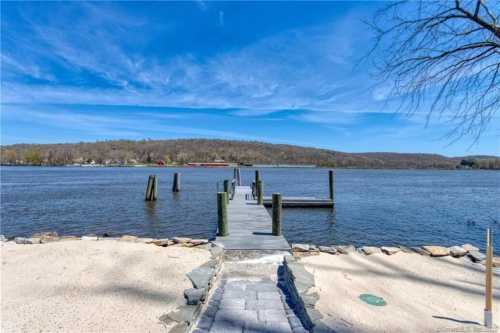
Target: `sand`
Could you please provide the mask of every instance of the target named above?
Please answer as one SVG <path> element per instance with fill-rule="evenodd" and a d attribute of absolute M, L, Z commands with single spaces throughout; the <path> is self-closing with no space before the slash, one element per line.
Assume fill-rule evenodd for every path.
<path fill-rule="evenodd" d="M 183 295 L 184 289 L 193 287 L 185 274 L 210 259 L 209 251 L 199 248 L 171 247 L 165 248 L 148 244 L 114 241 L 116 240 L 86 241 L 75 240 L 35 245 L 17 245 L 12 242 L 2 243 L 1 254 L 2 265 L 1 278 L 1 332 L 166 332 L 167 328 L 161 324 L 158 318 L 185 303 Z"/>
<path fill-rule="evenodd" d="M 435 258 L 413 254 L 398 253 L 391 256 L 380 254 L 366 256 L 357 254 L 337 255 L 323 254 L 300 259 L 308 271 L 314 273 L 316 286 L 314 291 L 321 295 L 316 307 L 324 316 L 323 321 L 338 332 L 478 332 L 483 329 L 484 289 L 484 268 L 477 264 L 472 264 L 465 258 L 457 259 L 449 257 Z M 493 316 L 496 323 L 500 323 L 500 273 L 495 269 L 494 284 L 494 303 Z M 368 293 L 383 297 L 388 305 L 379 307 L 366 304 L 359 299 L 359 294 Z"/>

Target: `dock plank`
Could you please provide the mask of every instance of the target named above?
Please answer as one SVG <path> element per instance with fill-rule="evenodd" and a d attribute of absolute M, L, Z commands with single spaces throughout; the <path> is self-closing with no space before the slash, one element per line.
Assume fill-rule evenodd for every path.
<path fill-rule="evenodd" d="M 272 228 L 272 221 L 270 216 L 264 206 L 258 205 L 255 200 L 251 199 L 251 188 L 248 186 L 236 186 L 234 198 L 230 202 L 228 206 L 228 217 L 229 235 L 224 237 L 217 237 L 216 242 L 224 246 L 225 250 L 280 250 L 287 251 L 291 247 L 283 236 L 273 236 L 271 232 Z"/>

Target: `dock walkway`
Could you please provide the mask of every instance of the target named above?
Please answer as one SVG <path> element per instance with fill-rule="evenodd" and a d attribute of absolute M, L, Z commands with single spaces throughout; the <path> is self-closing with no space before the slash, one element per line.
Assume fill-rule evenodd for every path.
<path fill-rule="evenodd" d="M 224 237 L 217 237 L 216 242 L 224 246 L 225 250 L 269 250 L 286 251 L 290 250 L 290 245 L 283 236 L 273 236 L 271 232 L 272 230 L 272 221 L 270 216 L 264 206 L 258 205 L 252 197 L 252 192 L 250 186 L 236 186 L 234 196 L 227 208 L 229 235 Z"/>

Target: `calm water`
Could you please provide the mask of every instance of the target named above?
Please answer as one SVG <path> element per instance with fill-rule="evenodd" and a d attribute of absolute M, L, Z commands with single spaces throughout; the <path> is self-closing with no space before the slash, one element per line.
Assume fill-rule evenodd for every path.
<path fill-rule="evenodd" d="M 217 183 L 232 177 L 232 169 L 174 168 L 53 168 L 2 167 L 1 172 L 1 232 L 7 236 L 29 235 L 38 231 L 54 230 L 62 234 L 80 235 L 90 233 L 131 234 L 154 237 L 188 236 L 210 238 L 216 233 L 216 199 Z M 496 235 L 495 246 L 500 247 L 500 172 L 489 171 L 337 170 L 336 200 L 337 204 L 335 213 L 328 209 L 284 209 L 284 235 L 291 242 L 308 242 L 326 245 L 330 244 L 381 245 L 402 244 L 410 246 L 430 243 L 453 245 L 468 242 L 483 247 L 485 228 L 490 226 Z M 327 196 L 327 171 L 323 169 L 261 169 L 266 195 L 276 192 L 292 196 Z M 154 173 L 159 175 L 159 200 L 155 203 L 146 203 L 143 198 L 148 175 Z M 182 172 L 182 192 L 174 195 L 170 191 L 173 172 Z M 254 169 L 242 169 L 242 180 L 247 184 L 252 180 Z"/>

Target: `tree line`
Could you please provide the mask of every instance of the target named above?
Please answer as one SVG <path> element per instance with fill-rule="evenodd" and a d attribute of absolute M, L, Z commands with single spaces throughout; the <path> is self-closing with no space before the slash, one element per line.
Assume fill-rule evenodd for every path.
<path fill-rule="evenodd" d="M 330 150 L 279 144 L 273 144 L 251 141 L 213 140 L 207 139 L 184 139 L 180 140 L 142 140 L 138 141 L 122 140 L 57 144 L 18 144 L 0 147 L 0 162 L 4 165 L 36 165 L 57 166 L 77 164 L 123 165 L 150 164 L 184 165 L 190 162 L 224 162 L 244 164 L 283 164 L 314 165 L 322 167 L 361 168 L 372 168 L 376 169 L 389 168 L 403 169 L 407 168 L 424 169 L 430 168 L 443 169 L 468 168 L 481 169 L 500 169 L 500 158 L 493 156 L 476 156 L 451 158 L 434 154 L 367 153 L 348 153 Z"/>

